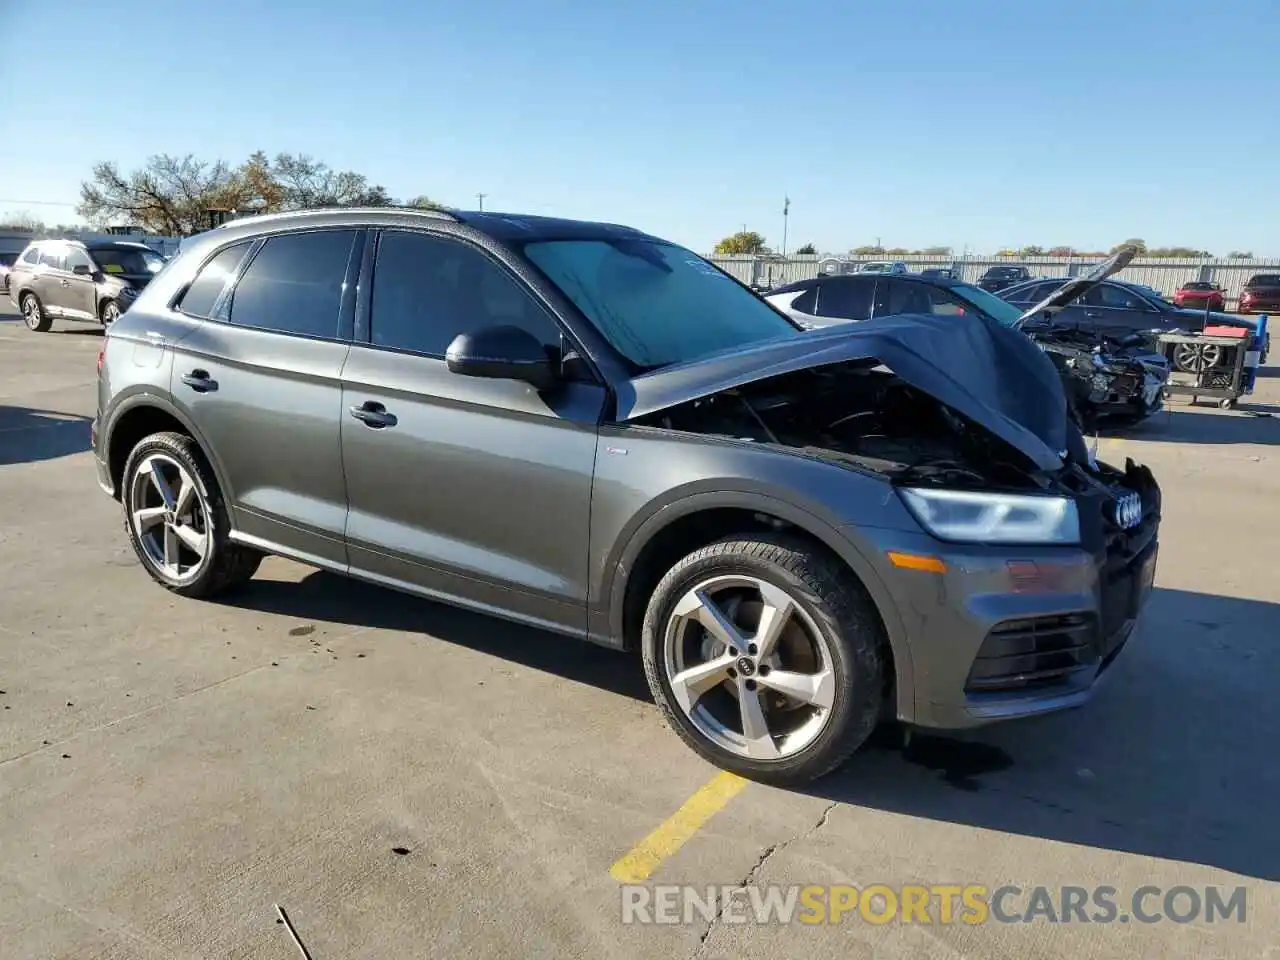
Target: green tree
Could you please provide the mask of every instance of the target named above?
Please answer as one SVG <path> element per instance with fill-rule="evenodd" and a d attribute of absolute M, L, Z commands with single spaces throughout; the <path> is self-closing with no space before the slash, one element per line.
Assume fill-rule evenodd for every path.
<path fill-rule="evenodd" d="M 1019 252 L 1019 256 L 1030 257 L 1044 256 L 1044 250 L 1041 246 L 1035 245 L 1023 246 Z"/>
<path fill-rule="evenodd" d="M 715 247 L 714 252 L 720 255 L 749 255 L 760 254 L 766 250 L 764 237 L 756 231 L 740 231 L 721 240 Z"/>
<path fill-rule="evenodd" d="M 1064 257 L 1068 257 L 1072 256 L 1076 253 L 1072 247 L 1063 245 L 1059 245 L 1048 248 L 1047 256 Z"/>
<path fill-rule="evenodd" d="M 806 243 L 798 248 L 793 252 L 797 255 L 816 255 L 818 251 L 813 243 Z"/>
<path fill-rule="evenodd" d="M 419 195 L 407 201 L 406 206 L 411 208 L 427 210 L 441 210 L 446 209 L 444 205 L 435 201 L 424 195 Z"/>
<path fill-rule="evenodd" d="M 1140 238 L 1131 238 L 1111 248 L 1110 253 L 1113 254 L 1118 252 L 1125 247 L 1135 247 L 1137 256 L 1142 256 L 1146 255 L 1148 250 L 1146 242 Z"/>
<path fill-rule="evenodd" d="M 1228 259 L 1254 259 L 1254 253 L 1251 251 L 1231 251 L 1227 256 Z"/>
<path fill-rule="evenodd" d="M 884 253 L 883 247 L 876 245 L 865 245 L 852 249 L 852 254 L 859 256 L 880 255 Z"/>
<path fill-rule="evenodd" d="M 902 247 L 894 247 L 885 251 L 886 255 L 895 256 L 899 257 L 909 255 L 910 251 L 906 248 Z"/>

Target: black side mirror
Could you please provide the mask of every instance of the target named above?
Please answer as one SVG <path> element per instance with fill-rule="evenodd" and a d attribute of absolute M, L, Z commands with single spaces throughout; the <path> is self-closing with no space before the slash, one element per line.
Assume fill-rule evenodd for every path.
<path fill-rule="evenodd" d="M 87 264 L 76 264 L 72 270 L 73 274 L 79 276 L 89 276 L 93 274 L 93 268 Z"/>
<path fill-rule="evenodd" d="M 485 378 L 518 380 L 529 383 L 540 391 L 550 389 L 559 380 L 556 367 L 543 344 L 525 329 L 510 325 L 497 325 L 458 335 L 447 348 L 446 360 L 449 371 L 460 375 Z"/>

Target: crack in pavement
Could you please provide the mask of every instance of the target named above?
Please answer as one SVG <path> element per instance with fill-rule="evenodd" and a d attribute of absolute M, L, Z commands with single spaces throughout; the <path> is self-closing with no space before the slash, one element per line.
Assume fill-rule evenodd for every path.
<path fill-rule="evenodd" d="M 798 841 L 810 838 L 826 825 L 834 809 L 839 805 L 839 801 L 833 801 L 826 806 L 816 823 L 805 831 L 783 839 L 765 848 L 742 880 L 734 886 L 734 890 L 747 888 L 756 880 L 764 866 L 773 856 Z M 722 903 L 700 938 L 697 947 L 689 960 L 698 960 L 705 955 L 711 935 L 720 924 L 727 909 L 727 903 Z"/>

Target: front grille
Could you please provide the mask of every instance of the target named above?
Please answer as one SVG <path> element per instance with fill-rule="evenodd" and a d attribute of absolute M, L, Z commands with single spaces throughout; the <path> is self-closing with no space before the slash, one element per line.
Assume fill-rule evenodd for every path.
<path fill-rule="evenodd" d="M 966 693 L 981 693 L 1024 691 L 1062 683 L 1078 672 L 1095 668 L 1101 655 L 1096 640 L 1096 624 L 1093 617 L 1085 614 L 1069 614 L 1002 621 L 989 631 L 971 668 L 966 684 Z"/>

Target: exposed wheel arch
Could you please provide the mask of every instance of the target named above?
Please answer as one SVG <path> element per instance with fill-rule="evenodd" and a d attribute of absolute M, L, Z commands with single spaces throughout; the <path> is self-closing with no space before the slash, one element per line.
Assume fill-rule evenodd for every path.
<path fill-rule="evenodd" d="M 830 530 L 817 518 L 783 502 L 763 497 L 702 494 L 668 505 L 645 520 L 635 531 L 618 560 L 607 594 L 611 632 L 628 649 L 638 648 L 645 609 L 654 588 L 672 565 L 689 553 L 724 537 L 758 531 L 783 531 L 809 542 L 814 550 L 835 557 L 865 591 L 884 628 L 890 646 L 885 655 L 892 703 L 897 713 L 914 713 L 914 704 L 899 704 L 899 696 L 910 696 L 914 688 L 912 662 L 903 627 L 887 590 L 870 564 L 858 554 L 853 545 Z"/>
<path fill-rule="evenodd" d="M 175 432 L 191 437 L 196 443 L 214 471 L 216 479 L 225 496 L 230 494 L 218 462 L 199 433 L 182 415 L 159 397 L 151 394 L 142 394 L 114 415 L 109 425 L 104 444 L 108 468 L 116 498 L 119 499 L 124 468 L 130 453 L 140 440 L 151 434 L 161 432 Z"/>

